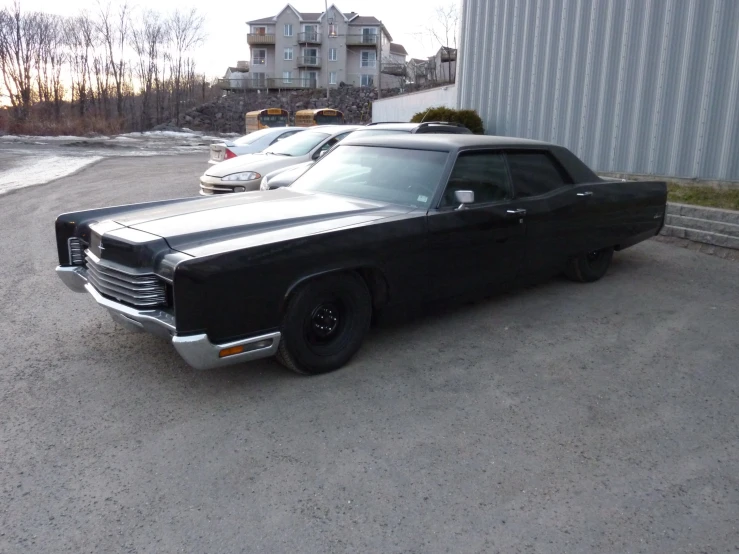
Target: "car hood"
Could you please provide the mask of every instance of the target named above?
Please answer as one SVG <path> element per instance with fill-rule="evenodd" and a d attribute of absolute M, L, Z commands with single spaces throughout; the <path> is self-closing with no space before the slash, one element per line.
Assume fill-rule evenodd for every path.
<path fill-rule="evenodd" d="M 226 251 L 287 240 L 408 213 L 412 208 L 384 204 L 327 194 L 309 194 L 286 189 L 243 193 L 201 198 L 197 200 L 130 212 L 114 218 L 117 224 L 163 238 L 172 249 L 194 256 L 204 256 Z"/>
<path fill-rule="evenodd" d="M 307 156 L 300 156 L 296 157 L 277 155 L 260 152 L 240 156 L 217 164 L 208 169 L 204 175 L 219 178 L 235 173 L 251 171 L 259 172 L 263 176 L 267 173 L 278 169 L 306 161 Z"/>

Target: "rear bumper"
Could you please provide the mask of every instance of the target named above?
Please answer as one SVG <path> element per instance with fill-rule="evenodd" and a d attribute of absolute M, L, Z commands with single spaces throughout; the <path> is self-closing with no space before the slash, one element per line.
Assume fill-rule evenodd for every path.
<path fill-rule="evenodd" d="M 129 330 L 150 333 L 169 340 L 180 355 L 189 365 L 196 369 L 209 369 L 241 363 L 271 356 L 277 353 L 281 336 L 279 332 L 268 333 L 222 344 L 212 343 L 206 334 L 181 336 L 176 334 L 176 324 L 174 315 L 166 311 L 157 309 L 147 309 L 141 310 L 104 297 L 88 282 L 85 268 L 78 266 L 58 266 L 55 271 L 68 288 L 79 293 L 88 292 L 98 304 L 107 309 L 114 320 Z M 232 349 L 241 346 L 241 353 L 220 357 L 221 350 Z"/>

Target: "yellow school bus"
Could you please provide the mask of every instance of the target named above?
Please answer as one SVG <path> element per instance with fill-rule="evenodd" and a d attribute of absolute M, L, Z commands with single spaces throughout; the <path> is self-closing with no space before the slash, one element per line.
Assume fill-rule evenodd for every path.
<path fill-rule="evenodd" d="M 308 109 L 297 111 L 295 115 L 295 125 L 299 127 L 308 127 L 317 125 L 336 124 L 344 124 L 344 114 L 340 111 L 333 109 Z"/>
<path fill-rule="evenodd" d="M 246 113 L 245 117 L 246 127 L 246 133 L 273 127 L 286 127 L 288 123 L 288 111 L 280 108 L 269 108 Z"/>

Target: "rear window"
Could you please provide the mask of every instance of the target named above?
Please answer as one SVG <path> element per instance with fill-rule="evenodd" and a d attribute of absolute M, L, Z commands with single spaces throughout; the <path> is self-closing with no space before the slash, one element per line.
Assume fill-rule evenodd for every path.
<path fill-rule="evenodd" d="M 565 172 L 560 168 L 558 163 L 548 154 L 544 152 L 509 152 L 507 155 L 509 168 L 517 197 L 528 197 L 542 195 L 571 184 L 571 181 Z"/>
<path fill-rule="evenodd" d="M 262 129 L 264 130 L 255 131 L 239 138 L 233 141 L 234 144 L 242 146 L 251 144 L 255 142 L 261 138 L 267 135 L 274 133 L 274 131 L 270 129 Z"/>

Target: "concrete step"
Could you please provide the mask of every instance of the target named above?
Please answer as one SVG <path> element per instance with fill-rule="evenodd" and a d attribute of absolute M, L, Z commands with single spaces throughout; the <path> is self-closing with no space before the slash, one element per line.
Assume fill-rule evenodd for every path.
<path fill-rule="evenodd" d="M 735 249 L 739 250 L 739 237 L 730 236 L 722 234 L 676 226 L 669 225 L 665 225 L 660 233 L 665 236 L 670 236 L 722 247 Z"/>
<path fill-rule="evenodd" d="M 728 210 L 676 203 L 667 203 L 667 214 L 714 221 L 718 221 L 735 225 L 739 225 L 739 211 Z"/>
<path fill-rule="evenodd" d="M 720 234 L 726 235 L 739 238 L 739 225 L 720 221 L 704 219 L 678 215 L 673 215 L 668 213 L 665 220 L 666 225 Z"/>

